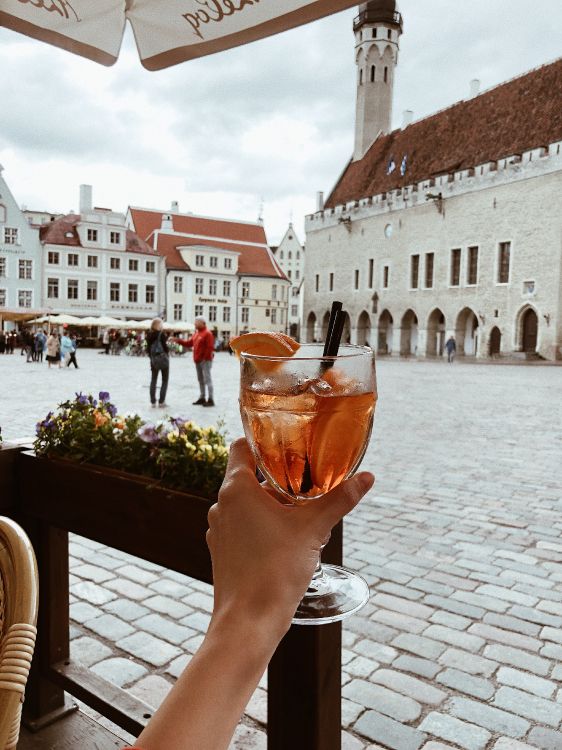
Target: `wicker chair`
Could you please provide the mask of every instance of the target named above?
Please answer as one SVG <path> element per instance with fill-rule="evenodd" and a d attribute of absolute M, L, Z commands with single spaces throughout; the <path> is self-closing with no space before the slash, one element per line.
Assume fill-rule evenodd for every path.
<path fill-rule="evenodd" d="M 25 688 L 35 645 L 38 602 L 38 578 L 36 561 L 33 549 L 26 535 L 18 525 L 8 518 L 0 517 L 0 750 L 11 750 L 16 747 L 18 741 L 22 707 Z"/>

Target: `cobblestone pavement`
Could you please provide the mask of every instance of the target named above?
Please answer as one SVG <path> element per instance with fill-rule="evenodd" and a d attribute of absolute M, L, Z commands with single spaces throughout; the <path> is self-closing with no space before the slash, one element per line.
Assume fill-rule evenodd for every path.
<path fill-rule="evenodd" d="M 481 365 L 386 360 L 378 363 L 380 397 L 373 440 L 363 464 L 378 474 L 376 487 L 345 524 L 346 564 L 366 576 L 372 590 L 370 603 L 344 626 L 343 717 L 345 750 L 388 748 L 396 750 L 517 750 L 562 748 L 562 435 L 562 372 L 559 368 Z M 155 707 L 201 642 L 209 618 L 213 594 L 208 586 L 76 536 L 71 542 L 72 656 Z M 48 372 L 45 366 L 26 364 L 20 355 L 0 357 L 1 422 L 7 437 L 31 434 L 34 421 L 58 401 L 78 390 L 109 390 L 121 410 L 139 410 L 147 415 L 147 360 L 107 357 L 83 350 L 78 371 Z M 194 411 L 201 423 L 224 417 L 232 438 L 240 432 L 236 401 L 237 362 L 226 355 L 216 357 L 217 408 Z M 251 701 L 232 748 L 265 750 L 266 686 L 265 678 Z M 197 396 L 192 362 L 174 359 L 169 400 L 173 411 L 192 415 L 191 401 Z"/>

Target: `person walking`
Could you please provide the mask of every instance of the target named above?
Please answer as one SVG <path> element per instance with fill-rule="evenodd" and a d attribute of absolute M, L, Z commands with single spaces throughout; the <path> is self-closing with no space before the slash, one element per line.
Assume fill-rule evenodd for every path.
<path fill-rule="evenodd" d="M 60 350 L 60 344 L 59 337 L 57 332 L 53 331 L 50 335 L 47 340 L 47 358 L 48 365 L 51 369 L 51 365 L 57 363 L 59 368 L 61 367 Z"/>
<path fill-rule="evenodd" d="M 171 340 L 186 348 L 193 348 L 193 358 L 196 368 L 200 391 L 200 396 L 193 404 L 208 407 L 215 406 L 211 371 L 214 354 L 214 338 L 212 332 L 206 327 L 206 321 L 203 317 L 199 316 L 195 318 L 195 333 L 188 339 L 173 338 Z"/>
<path fill-rule="evenodd" d="M 447 353 L 449 363 L 453 363 L 455 357 L 456 349 L 456 343 L 455 339 L 452 334 L 447 341 L 445 346 Z"/>
<path fill-rule="evenodd" d="M 67 331 L 65 330 L 62 335 L 60 343 L 61 351 L 61 360 L 67 365 L 69 364 L 71 352 L 73 351 L 73 344 L 69 335 Z"/>
<path fill-rule="evenodd" d="M 106 356 L 107 355 L 109 355 L 111 341 L 110 334 L 108 329 L 105 329 L 103 334 L 102 341 Z"/>
<path fill-rule="evenodd" d="M 43 354 L 46 347 L 47 337 L 45 331 L 39 331 L 35 336 L 34 340 L 35 356 L 35 361 L 43 363 Z"/>
<path fill-rule="evenodd" d="M 161 372 L 161 383 L 158 404 L 161 408 L 168 406 L 165 402 L 169 378 L 169 352 L 167 342 L 167 337 L 163 330 L 163 322 L 161 318 L 156 318 L 152 321 L 151 328 L 146 337 L 147 349 L 149 354 L 151 371 L 150 394 L 150 400 L 153 408 L 157 407 L 156 400 L 156 392 L 158 373 Z"/>
<path fill-rule="evenodd" d="M 74 364 L 75 369 L 78 369 L 78 365 L 76 360 L 77 340 L 76 334 L 72 334 L 70 337 L 72 348 L 69 354 L 69 358 L 67 363 L 67 367 L 70 367 L 70 364 Z"/>

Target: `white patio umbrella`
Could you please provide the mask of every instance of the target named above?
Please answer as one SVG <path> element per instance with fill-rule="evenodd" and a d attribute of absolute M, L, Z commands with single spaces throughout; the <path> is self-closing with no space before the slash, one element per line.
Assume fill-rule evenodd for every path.
<path fill-rule="evenodd" d="M 149 70 L 158 70 L 188 60 L 244 44 L 309 22 L 357 4 L 356 0 L 0 0 L 0 24 L 16 31 L 65 49 L 105 65 L 112 65 L 117 60 L 127 20 L 132 26 L 142 65 Z"/>

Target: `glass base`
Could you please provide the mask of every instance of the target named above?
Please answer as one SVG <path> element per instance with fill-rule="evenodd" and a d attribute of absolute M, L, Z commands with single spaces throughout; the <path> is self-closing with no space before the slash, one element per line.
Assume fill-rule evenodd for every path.
<path fill-rule="evenodd" d="M 298 608 L 292 621 L 293 624 L 310 625 L 319 625 L 340 621 L 354 614 L 366 604 L 369 598 L 369 587 L 365 580 L 357 574 L 338 566 L 327 564 L 322 564 L 322 573 L 313 579 Z"/>

